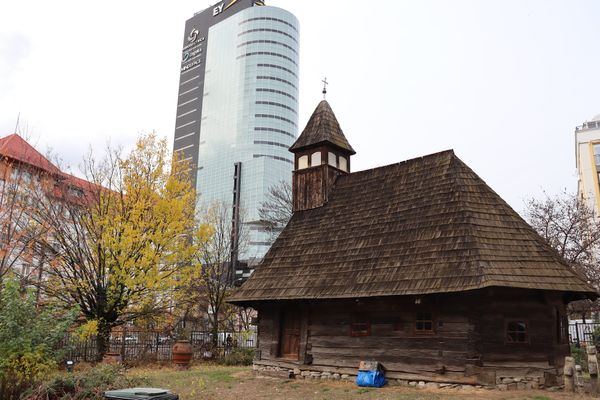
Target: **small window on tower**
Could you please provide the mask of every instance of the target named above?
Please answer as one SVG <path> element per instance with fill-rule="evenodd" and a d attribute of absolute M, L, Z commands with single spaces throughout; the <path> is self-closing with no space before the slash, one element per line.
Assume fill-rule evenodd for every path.
<path fill-rule="evenodd" d="M 316 152 L 311 155 L 311 166 L 317 166 L 321 164 L 321 152 Z"/>
<path fill-rule="evenodd" d="M 303 169 L 308 168 L 308 155 L 303 155 L 305 156 L 301 156 L 298 160 L 298 169 Z"/>
<path fill-rule="evenodd" d="M 328 155 L 328 164 L 337 168 L 337 158 L 335 154 L 331 152 L 329 152 Z"/>
<path fill-rule="evenodd" d="M 344 157 L 343 156 L 339 156 L 339 169 L 344 170 L 342 171 L 348 172 L 347 159 Z"/>

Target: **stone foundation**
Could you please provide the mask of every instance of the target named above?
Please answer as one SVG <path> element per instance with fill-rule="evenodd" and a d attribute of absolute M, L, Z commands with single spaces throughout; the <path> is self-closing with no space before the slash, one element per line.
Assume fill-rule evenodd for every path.
<path fill-rule="evenodd" d="M 422 380 L 386 379 L 388 385 L 396 385 L 409 387 L 433 389 L 445 389 L 472 390 L 483 389 L 492 390 L 494 389 L 503 391 L 512 390 L 542 390 L 555 391 L 562 390 L 563 386 L 546 386 L 546 382 L 544 376 L 528 376 L 524 377 L 496 377 L 496 385 L 476 385 L 449 383 L 430 382 Z M 354 382 L 357 375 L 346 374 L 342 374 L 334 372 L 325 372 L 296 368 L 292 369 L 284 367 L 259 365 L 254 364 L 252 369 L 261 375 L 293 379 L 305 379 L 326 380 Z"/>
<path fill-rule="evenodd" d="M 499 390 L 531 390 L 546 389 L 546 382 L 544 377 L 539 376 L 537 377 L 528 376 L 526 377 L 497 377 L 496 382 L 496 388 Z M 549 386 L 548 389 L 553 388 L 552 390 L 557 390 L 561 387 L 555 386 Z"/>

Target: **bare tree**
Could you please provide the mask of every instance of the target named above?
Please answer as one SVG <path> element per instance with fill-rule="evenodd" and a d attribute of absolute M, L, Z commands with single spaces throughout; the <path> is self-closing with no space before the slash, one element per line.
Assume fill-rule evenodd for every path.
<path fill-rule="evenodd" d="M 236 317 L 238 325 L 238 331 L 245 331 L 247 332 L 251 330 L 252 320 L 256 317 L 257 313 L 253 308 L 245 307 L 236 307 Z"/>
<path fill-rule="evenodd" d="M 195 245 L 196 250 L 195 260 L 200 269 L 201 278 L 196 285 L 196 289 L 206 301 L 209 325 L 212 335 L 213 345 L 217 346 L 218 333 L 231 318 L 231 310 L 225 302 L 234 287 L 235 274 L 233 262 L 235 258 L 233 252 L 236 248 L 234 242 L 232 214 L 231 208 L 226 204 L 218 202 L 209 207 L 200 219 L 200 227 L 196 236 Z M 237 251 L 243 252 L 247 241 L 247 232 L 244 224 L 240 224 L 241 230 L 238 235 Z"/>
<path fill-rule="evenodd" d="M 29 281 L 30 276 L 40 266 L 36 265 L 41 261 L 34 242 L 35 237 L 41 233 L 32 228 L 31 222 L 31 214 L 35 204 L 34 200 L 35 194 L 39 189 L 40 183 L 45 177 L 46 173 L 26 164 L 17 162 L 5 156 L 0 156 L 0 283 L 8 273 L 13 272 L 20 276 L 22 283 Z"/>
<path fill-rule="evenodd" d="M 533 228 L 579 273 L 583 276 L 596 288 L 600 288 L 600 221 L 593 212 L 579 196 L 565 191 L 553 197 L 547 195 L 542 199 L 529 199 L 526 204 L 526 217 Z M 575 302 L 573 311 L 585 313 L 595 307 L 588 302 Z"/>
<path fill-rule="evenodd" d="M 290 184 L 286 181 L 280 181 L 279 183 L 270 187 L 265 200 L 261 205 L 258 211 L 261 222 L 266 231 L 269 233 L 271 242 L 273 242 L 281 232 L 292 216 L 292 189 Z"/>

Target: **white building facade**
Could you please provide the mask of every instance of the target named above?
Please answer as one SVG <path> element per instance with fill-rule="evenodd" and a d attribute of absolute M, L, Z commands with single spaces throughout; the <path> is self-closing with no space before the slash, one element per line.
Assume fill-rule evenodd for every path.
<path fill-rule="evenodd" d="M 576 151 L 576 163 L 578 174 L 578 193 L 581 198 L 585 200 L 588 207 L 594 211 L 596 216 L 600 216 L 600 114 L 590 120 L 577 127 L 575 131 Z"/>

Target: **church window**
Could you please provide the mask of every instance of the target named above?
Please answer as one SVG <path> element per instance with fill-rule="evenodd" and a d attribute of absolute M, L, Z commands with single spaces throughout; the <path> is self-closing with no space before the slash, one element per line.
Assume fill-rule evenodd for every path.
<path fill-rule="evenodd" d="M 335 154 L 331 152 L 329 152 L 328 155 L 328 164 L 337 168 L 337 158 Z"/>
<path fill-rule="evenodd" d="M 417 312 L 415 320 L 415 333 L 433 333 L 433 317 L 431 312 Z"/>
<path fill-rule="evenodd" d="M 306 155 L 299 157 L 298 162 L 298 169 L 303 169 L 308 168 L 308 156 Z"/>
<path fill-rule="evenodd" d="M 507 343 L 529 343 L 528 326 L 527 322 L 523 320 L 507 320 L 505 327 L 506 327 L 505 332 L 506 332 L 505 341 Z"/>
<path fill-rule="evenodd" d="M 314 152 L 311 156 L 311 161 L 310 165 L 313 166 L 317 166 L 321 164 L 321 152 Z"/>
<path fill-rule="evenodd" d="M 353 318 L 353 322 L 351 323 L 350 336 L 356 337 L 361 336 L 370 336 L 371 332 L 371 325 L 370 321 L 366 318 L 361 317 Z"/>
<path fill-rule="evenodd" d="M 348 172 L 347 159 L 344 157 L 343 156 L 339 156 L 339 169 L 344 170 L 342 171 Z"/>

